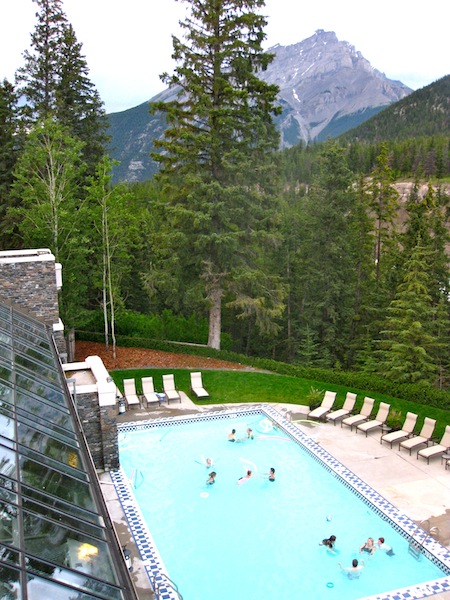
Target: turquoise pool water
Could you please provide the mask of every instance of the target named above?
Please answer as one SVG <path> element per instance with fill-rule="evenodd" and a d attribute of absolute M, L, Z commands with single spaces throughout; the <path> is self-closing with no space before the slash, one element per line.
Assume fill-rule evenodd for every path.
<path fill-rule="evenodd" d="M 264 416 L 248 416 L 200 422 L 124 432 L 119 437 L 121 467 L 132 482 L 134 494 L 171 579 L 176 582 L 184 600 L 265 599 L 287 600 L 294 598 L 351 600 L 443 577 L 444 573 L 423 555 L 418 562 L 408 552 L 408 542 L 381 517 L 281 430 L 265 431 Z M 378 550 L 373 557 L 364 557 L 365 566 L 359 579 L 349 580 L 339 567 L 339 561 L 346 568 L 354 558 L 362 559 L 357 549 L 369 537 L 383 536 L 396 553 L 392 558 Z M 319 542 L 333 533 L 337 538 L 337 555 L 330 554 Z M 253 477 L 240 486 L 237 482 L 249 467 L 253 472 Z M 243 441 L 232 443 L 226 439 L 232 427 Z M 207 486 L 206 482 L 211 469 L 217 473 L 215 485 Z M 270 482 L 266 476 L 270 467 L 276 468 L 276 482 Z M 245 440 L 247 426 L 252 427 L 256 439 Z M 207 457 L 213 457 L 213 469 L 206 468 L 202 460 Z"/>

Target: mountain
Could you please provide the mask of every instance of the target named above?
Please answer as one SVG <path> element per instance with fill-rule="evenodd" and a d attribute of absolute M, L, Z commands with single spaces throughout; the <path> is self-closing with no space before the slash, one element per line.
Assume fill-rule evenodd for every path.
<path fill-rule="evenodd" d="M 339 137 L 347 141 L 357 140 L 372 143 L 382 140 L 402 140 L 419 137 L 450 136 L 450 74 L 412 93 L 391 106 L 386 108 L 362 124 Z"/>
<path fill-rule="evenodd" d="M 410 94 L 412 90 L 400 82 L 391 80 L 377 70 L 348 42 L 338 40 L 335 33 L 318 30 L 314 35 L 297 44 L 286 46 L 276 45 L 268 51 L 274 54 L 274 59 L 265 72 L 260 73 L 260 79 L 280 86 L 279 101 L 284 111 L 275 120 L 280 131 L 282 148 L 290 147 L 302 141 L 306 143 L 337 136 L 365 121 L 384 108 Z M 114 171 L 114 181 L 142 181 L 151 177 L 157 170 L 157 165 L 148 155 L 153 149 L 153 141 L 163 134 L 165 124 L 163 115 L 150 115 L 148 102 L 128 110 L 108 115 L 111 136 L 110 155 L 121 163 Z M 150 101 L 171 100 L 178 90 L 169 88 L 154 97 Z"/>

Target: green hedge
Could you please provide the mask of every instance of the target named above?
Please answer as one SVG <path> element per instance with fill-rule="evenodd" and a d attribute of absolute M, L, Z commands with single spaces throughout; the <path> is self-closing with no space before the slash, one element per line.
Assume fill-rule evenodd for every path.
<path fill-rule="evenodd" d="M 227 350 L 216 350 L 203 346 L 195 346 L 152 339 L 118 335 L 116 339 L 117 346 L 147 348 L 175 353 L 181 353 L 209 357 L 242 364 L 280 374 L 345 386 L 351 389 L 371 390 L 379 393 L 424 405 L 446 410 L 450 410 L 450 392 L 427 386 L 422 386 L 415 384 L 401 384 L 368 374 L 350 371 L 341 371 L 300 366 L 257 357 L 250 357 Z M 88 341 L 104 342 L 104 337 L 100 334 L 76 330 L 76 338 Z"/>

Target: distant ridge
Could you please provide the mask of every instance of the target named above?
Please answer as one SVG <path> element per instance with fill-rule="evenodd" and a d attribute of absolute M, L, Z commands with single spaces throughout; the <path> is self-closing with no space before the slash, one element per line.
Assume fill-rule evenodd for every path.
<path fill-rule="evenodd" d="M 371 143 L 383 140 L 400 140 L 419 137 L 450 136 L 450 74 L 414 92 L 383 110 L 376 115 L 359 126 L 341 136 L 342 140 L 357 140 Z"/>
<path fill-rule="evenodd" d="M 280 131 L 282 148 L 293 146 L 302 141 L 306 143 L 338 136 L 371 118 L 384 108 L 409 95 L 412 90 L 400 82 L 389 80 L 384 74 L 377 70 L 348 42 L 338 40 L 335 33 L 318 30 L 314 35 L 297 44 L 286 46 L 278 45 L 268 50 L 276 56 L 267 69 L 259 75 L 262 80 L 279 85 L 279 101 L 284 111 L 275 121 Z M 110 154 L 121 163 L 114 171 L 114 180 L 142 181 L 150 178 L 157 170 L 157 166 L 149 155 L 154 150 L 153 141 L 163 135 L 164 121 L 161 115 L 150 115 L 147 102 L 129 110 L 108 115 L 111 135 Z M 172 89 L 166 89 L 152 99 L 169 101 L 177 91 Z"/>

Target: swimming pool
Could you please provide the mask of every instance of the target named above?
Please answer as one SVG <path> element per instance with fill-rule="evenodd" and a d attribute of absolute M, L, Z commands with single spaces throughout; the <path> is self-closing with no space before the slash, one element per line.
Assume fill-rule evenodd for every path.
<path fill-rule="evenodd" d="M 400 598 L 428 596 L 449 589 L 449 553 L 431 538 L 423 539 L 421 532 L 416 532 L 430 560 L 423 558 L 418 562 L 408 554 L 408 537 L 415 532 L 417 526 L 292 424 L 284 420 L 269 406 L 262 411 L 253 409 L 206 414 L 190 419 L 168 419 L 120 426 L 120 452 L 122 469 L 113 475 L 125 512 L 151 579 L 156 581 L 165 570 L 178 585 L 185 600 L 236 598 L 344 598 L 350 600 L 376 594 L 378 598 Z M 379 553 L 369 559 L 359 581 L 350 581 L 339 571 L 338 560 L 348 567 L 353 557 L 360 558 L 358 548 L 367 537 L 382 535 L 397 553 L 391 558 Z M 227 434 L 233 426 L 242 438 L 248 425 L 252 425 L 258 439 L 236 444 L 227 443 Z M 213 456 L 217 480 L 214 486 L 205 486 L 208 470 L 202 463 L 202 456 Z M 337 535 L 338 556 L 331 555 L 317 542 L 331 534 Z M 266 417 L 278 420 L 283 427 L 277 431 L 263 431 Z M 276 468 L 277 478 L 274 484 L 259 476 L 271 466 Z M 256 476 L 239 486 L 237 480 L 249 466 Z M 407 586 L 409 591 L 392 594 L 387 590 Z M 134 496 L 141 508 L 136 507 Z"/>

